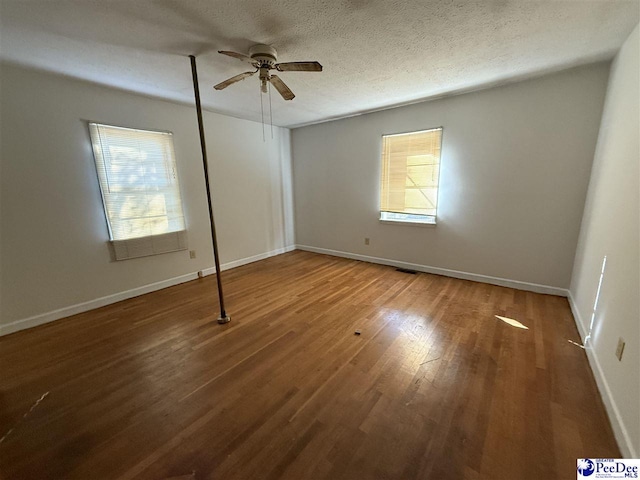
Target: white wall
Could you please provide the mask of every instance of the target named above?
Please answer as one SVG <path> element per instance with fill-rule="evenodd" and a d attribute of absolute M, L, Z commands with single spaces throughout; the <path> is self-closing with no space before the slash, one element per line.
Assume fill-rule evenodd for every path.
<path fill-rule="evenodd" d="M 639 31 L 637 26 L 613 62 L 580 236 L 570 290 L 574 314 L 584 337 L 588 334 L 601 272 L 603 257 L 607 258 L 590 339 L 587 343 L 587 351 L 619 443 L 626 456 L 637 457 L 640 452 L 640 303 L 640 124 Z M 627 342 L 621 362 L 614 356 L 619 336 Z"/>
<path fill-rule="evenodd" d="M 568 288 L 601 115 L 608 73 L 608 64 L 597 64 L 514 84 L 292 130 L 296 240 L 298 245 L 403 262 L 555 287 L 561 292 Z M 382 224 L 378 220 L 381 135 L 425 129 L 444 126 L 438 217 L 436 228 Z M 369 246 L 364 246 L 364 236 L 372 239 Z"/>
<path fill-rule="evenodd" d="M 207 206 L 195 108 L 130 94 L 62 77 L 3 64 L 1 72 L 1 231 L 1 285 L 0 330 L 4 333 L 122 298 L 122 292 L 138 293 L 171 283 L 170 279 L 185 280 L 187 275 L 213 266 Z M 87 128 L 87 120 L 136 128 L 169 130 L 173 132 L 189 238 L 189 249 L 196 250 L 197 258 L 191 261 L 187 251 L 116 262 L 111 260 L 107 244 L 108 236 Z M 261 124 L 204 112 L 213 200 L 222 264 L 233 265 L 280 251 L 293 244 L 291 167 L 288 129 L 274 128 L 274 139 L 263 143 Z M 190 83 L 190 65 L 185 57 L 185 76 Z M 164 282 L 154 287 L 143 287 L 157 282 Z M 106 296 L 114 296 L 97 302 L 93 300 Z"/>

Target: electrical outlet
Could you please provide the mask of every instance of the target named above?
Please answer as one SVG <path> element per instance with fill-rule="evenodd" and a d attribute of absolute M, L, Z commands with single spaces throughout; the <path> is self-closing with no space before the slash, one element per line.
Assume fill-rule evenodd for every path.
<path fill-rule="evenodd" d="M 371 244 L 370 243 L 370 239 L 369 238 L 365 238 L 364 240 L 364 244 L 367 245 Z"/>
<path fill-rule="evenodd" d="M 623 339 L 621 338 L 620 337 L 617 345 L 616 352 L 615 354 L 619 361 L 621 361 L 625 345 L 625 343 Z"/>
<path fill-rule="evenodd" d="M 196 252 L 195 250 L 191 250 L 189 251 L 190 259 L 195 259 L 196 257 Z"/>

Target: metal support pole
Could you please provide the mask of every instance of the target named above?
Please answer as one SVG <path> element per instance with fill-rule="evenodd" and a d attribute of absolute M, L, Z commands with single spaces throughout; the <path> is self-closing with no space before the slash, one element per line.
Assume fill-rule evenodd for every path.
<path fill-rule="evenodd" d="M 195 56 L 190 55 L 191 66 L 194 89 L 201 147 L 207 198 L 209 212 L 211 233 L 218 291 L 220 308 L 220 315 L 217 320 L 221 325 L 227 323 L 231 320 L 225 311 L 221 277 L 217 240 L 211 197 L 205 138 L 198 80 Z"/>

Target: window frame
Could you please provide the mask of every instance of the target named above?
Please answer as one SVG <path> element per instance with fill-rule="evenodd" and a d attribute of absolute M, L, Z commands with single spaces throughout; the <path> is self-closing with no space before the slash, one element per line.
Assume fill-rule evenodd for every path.
<path fill-rule="evenodd" d="M 402 225 L 425 227 L 435 227 L 438 222 L 438 206 L 440 202 L 440 188 L 443 142 L 444 130 L 444 126 L 437 126 L 418 130 L 390 133 L 384 133 L 380 136 L 379 153 L 380 163 L 379 184 L 378 207 L 379 222 L 383 224 Z M 438 172 L 436 202 L 436 211 L 435 215 L 427 215 L 406 213 L 392 212 L 382 210 L 382 183 L 385 167 L 385 163 L 383 154 L 384 142 L 385 137 L 389 137 L 416 134 L 428 132 L 437 130 L 440 130 L 440 157 L 438 163 Z"/>
<path fill-rule="evenodd" d="M 111 246 L 114 260 L 122 260 L 184 250 L 188 250 L 187 237 L 187 220 L 184 207 L 177 157 L 173 140 L 173 132 L 165 130 L 132 127 L 94 121 L 87 121 L 87 127 L 94 166 L 102 203 L 102 208 L 109 237 L 108 242 Z M 178 197 L 180 211 L 182 218 L 182 228 L 165 232 L 134 237 L 115 239 L 109 214 L 108 203 L 102 185 L 110 182 L 108 174 L 99 170 L 107 165 L 102 144 L 99 138 L 99 127 L 127 130 L 129 132 L 138 131 L 144 134 L 157 134 L 168 135 L 169 148 L 169 159 L 162 173 L 169 177 L 174 176 L 172 183 L 162 191 L 171 191 Z M 97 156 L 97 149 L 100 150 L 101 160 Z M 93 129 L 98 134 L 98 138 L 94 138 Z M 165 148 L 167 147 L 161 143 L 159 138 L 158 144 Z M 123 191 L 121 195 L 126 195 L 127 191 Z"/>

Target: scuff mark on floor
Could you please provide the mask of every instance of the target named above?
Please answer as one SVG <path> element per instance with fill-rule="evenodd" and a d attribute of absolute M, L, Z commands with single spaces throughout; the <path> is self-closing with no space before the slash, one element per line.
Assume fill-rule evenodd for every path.
<path fill-rule="evenodd" d="M 190 474 L 168 477 L 164 479 L 166 480 L 190 480 L 195 479 L 195 470 L 194 470 Z"/>
<path fill-rule="evenodd" d="M 422 362 L 422 363 L 419 364 L 422 365 L 423 365 L 437 360 L 441 358 L 442 357 L 438 357 L 436 358 Z"/>
<path fill-rule="evenodd" d="M 18 420 L 14 427 L 8 430 L 5 435 L 0 438 L 0 445 L 15 429 L 20 423 L 24 421 L 29 414 L 48 396 L 49 392 L 46 392 L 38 399 L 22 417 L 22 418 Z"/>

